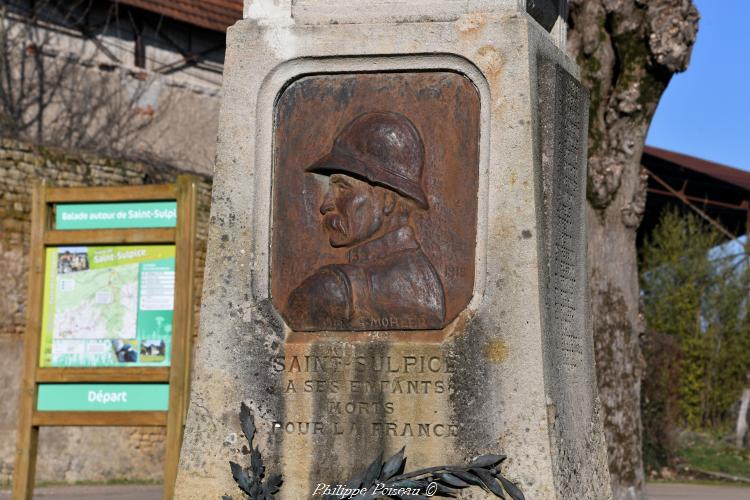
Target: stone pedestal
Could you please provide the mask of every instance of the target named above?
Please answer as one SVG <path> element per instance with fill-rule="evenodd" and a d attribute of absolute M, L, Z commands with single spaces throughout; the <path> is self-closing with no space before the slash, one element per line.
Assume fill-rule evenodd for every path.
<path fill-rule="evenodd" d="M 413 0 L 406 2 L 323 0 L 257 1 L 246 4 L 246 17 L 229 30 L 200 334 L 195 354 L 189 411 L 178 479 L 177 498 L 240 497 L 227 461 L 246 462 L 237 413 L 242 400 L 252 409 L 258 429 L 256 439 L 269 472 L 283 474 L 282 499 L 312 498 L 317 483 L 342 483 L 365 468 L 382 450 L 389 455 L 405 445 L 408 469 L 465 462 L 482 453 L 508 454 L 501 470 L 531 498 L 610 498 L 605 447 L 599 417 L 587 299 L 584 223 L 587 95 L 576 78 L 577 69 L 561 48 L 565 34 L 558 1 Z M 485 498 L 479 487 L 464 491 L 464 498 Z"/>

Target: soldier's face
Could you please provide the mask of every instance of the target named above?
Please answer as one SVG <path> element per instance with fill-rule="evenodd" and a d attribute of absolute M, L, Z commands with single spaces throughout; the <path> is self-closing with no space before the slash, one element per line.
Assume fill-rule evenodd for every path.
<path fill-rule="evenodd" d="M 329 177 L 329 189 L 319 210 L 323 216 L 323 225 L 329 236 L 329 241 L 332 247 L 346 247 L 355 245 L 366 240 L 376 233 L 383 223 L 384 211 L 384 189 L 374 186 L 355 178 L 342 174 L 334 174 Z"/>

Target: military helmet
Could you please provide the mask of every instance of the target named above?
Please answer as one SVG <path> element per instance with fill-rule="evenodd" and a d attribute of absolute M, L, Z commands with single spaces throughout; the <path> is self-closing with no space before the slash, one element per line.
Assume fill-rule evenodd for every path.
<path fill-rule="evenodd" d="M 428 208 L 427 200 L 421 186 L 421 177 L 424 161 L 424 144 L 414 124 L 402 114 L 391 112 L 368 112 L 358 116 L 348 123 L 335 139 L 331 152 L 308 167 L 305 171 L 329 175 L 335 173 L 343 173 L 364 179 L 374 184 L 382 185 L 416 201 L 423 208 Z"/>

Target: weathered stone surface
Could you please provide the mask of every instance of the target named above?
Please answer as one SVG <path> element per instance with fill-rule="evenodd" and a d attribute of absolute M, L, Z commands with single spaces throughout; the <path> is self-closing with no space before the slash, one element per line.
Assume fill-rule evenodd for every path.
<path fill-rule="evenodd" d="M 481 14 L 515 7 L 518 0 L 411 0 L 407 2 L 396 2 L 384 0 L 297 0 L 292 2 L 292 16 L 297 24 L 323 24 L 340 23 L 351 24 L 371 22 L 387 22 L 392 23 L 403 22 L 455 21 L 467 13 Z M 262 2 L 249 2 L 253 5 Z"/>
<path fill-rule="evenodd" d="M 408 469 L 466 461 L 479 453 L 502 452 L 510 456 L 502 469 L 531 498 L 605 498 L 609 496 L 605 454 L 596 409 L 595 385 L 586 307 L 582 217 L 585 121 L 585 97 L 575 81 L 576 68 L 554 44 L 554 38 L 514 3 L 446 18 L 430 16 L 406 24 L 364 13 L 358 22 L 294 16 L 293 5 L 257 3 L 249 18 L 230 28 L 203 303 L 190 406 L 178 480 L 178 498 L 206 498 L 237 492 L 227 461 L 245 462 L 237 414 L 243 400 L 255 415 L 258 443 L 269 471 L 284 474 L 281 499 L 310 498 L 317 482 L 342 483 L 373 460 L 381 450 L 388 454 L 406 446 Z M 412 121 L 428 148 L 428 127 L 399 95 L 373 103 L 357 97 L 350 82 L 371 77 L 386 82 L 419 72 L 427 76 L 448 71 L 469 80 L 478 93 L 479 158 L 460 167 L 478 175 L 474 193 L 460 195 L 452 204 L 476 205 L 476 221 L 464 242 L 474 246 L 473 280 L 439 278 L 447 297 L 456 285 L 470 283 L 470 300 L 458 304 L 444 325 L 409 330 L 397 321 L 367 329 L 295 327 L 295 317 L 284 310 L 292 288 L 327 264 L 340 265 L 336 247 L 358 250 L 360 243 L 332 237 L 328 248 L 316 227 L 325 216 L 325 190 L 304 172 L 361 113 L 401 113 Z M 366 180 L 420 200 L 419 192 L 365 175 L 359 175 L 361 193 L 369 193 Z M 428 241 L 441 231 L 410 220 L 418 241 Z M 546 89 L 540 57 L 557 64 L 550 91 Z M 297 135 L 278 110 L 302 113 L 294 126 L 311 130 Z M 303 85 L 316 79 L 335 82 L 325 94 Z M 434 184 L 420 184 L 428 202 L 436 202 Z M 450 129 L 447 113 L 434 113 L 433 119 Z M 298 110 L 321 103 L 313 119 Z M 555 230 L 555 211 L 561 213 L 566 226 Z M 466 498 L 486 498 L 478 488 L 464 494 Z M 457 132 L 469 144 L 475 139 L 467 130 Z M 288 107 L 289 92 L 296 92 L 294 106 Z M 456 102 L 448 115 L 465 109 Z M 392 11 L 411 8 L 395 2 Z M 355 101 L 359 109 L 342 112 Z"/>
<path fill-rule="evenodd" d="M 601 430 L 589 312 L 587 279 L 585 265 L 586 242 L 584 226 L 584 215 L 586 184 L 586 156 L 588 95 L 579 82 L 557 63 L 542 56 L 538 60 L 539 107 L 538 111 L 543 199 L 542 226 L 544 233 L 544 248 L 543 284 L 546 288 L 545 301 L 545 379 L 548 395 L 548 414 L 551 438 L 554 448 L 553 459 L 557 488 L 563 498 L 603 498 L 607 495 L 606 444 Z"/>

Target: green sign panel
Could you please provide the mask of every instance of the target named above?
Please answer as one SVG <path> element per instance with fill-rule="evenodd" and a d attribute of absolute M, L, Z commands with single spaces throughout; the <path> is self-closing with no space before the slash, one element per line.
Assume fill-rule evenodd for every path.
<path fill-rule="evenodd" d="M 167 411 L 169 399 L 169 384 L 101 384 L 93 383 L 91 384 L 38 384 L 37 411 Z"/>
<path fill-rule="evenodd" d="M 55 204 L 55 229 L 61 230 L 101 229 L 118 228 L 141 228 L 176 227 L 177 207 L 176 201 L 158 201 L 154 202 L 100 203 L 77 203 Z"/>
<path fill-rule="evenodd" d="M 50 247 L 46 249 L 45 277 L 41 343 L 39 367 L 170 366 L 175 277 L 175 245 L 123 245 L 113 246 Z"/>

